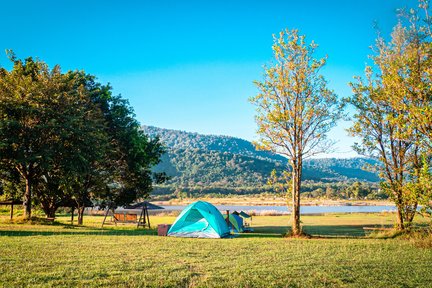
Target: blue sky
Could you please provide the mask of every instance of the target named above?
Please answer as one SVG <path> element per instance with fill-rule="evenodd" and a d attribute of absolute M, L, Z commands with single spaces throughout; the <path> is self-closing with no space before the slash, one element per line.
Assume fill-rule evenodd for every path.
<path fill-rule="evenodd" d="M 135 110 L 138 119 L 142 124 L 209 134 L 221 134 L 255 140 L 254 108 L 247 100 L 257 92 L 252 81 L 262 79 L 262 66 L 272 59 L 272 35 L 285 28 L 295 28 L 319 45 L 317 57 L 328 55 L 328 63 L 322 74 L 330 81 L 329 86 L 341 97 L 350 95 L 349 83 L 354 75 L 362 75 L 370 53 L 369 47 L 373 42 L 376 35 L 373 25 L 375 20 L 384 35 L 389 34 L 396 21 L 395 10 L 406 5 L 415 5 L 415 1 L 400 0 L 324 1 L 313 0 L 309 1 L 106 1 L 9 1 L 1 3 L 0 17 L 3 27 L 0 36 L 0 50 L 13 49 L 19 57 L 35 56 L 45 61 L 50 65 L 60 64 L 64 70 L 81 69 L 98 77 L 102 83 L 110 82 L 116 92 L 128 99 Z M 341 122 L 329 135 L 338 142 L 331 156 L 350 157 L 356 155 L 350 148 L 354 141 L 344 130 L 350 124 Z M 6 57 L 2 52 L 0 59 L 0 66 L 10 67 Z"/>

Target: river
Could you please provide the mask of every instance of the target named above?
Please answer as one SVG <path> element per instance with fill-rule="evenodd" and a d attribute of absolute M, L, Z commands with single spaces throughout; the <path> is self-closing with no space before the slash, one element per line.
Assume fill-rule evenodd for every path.
<path fill-rule="evenodd" d="M 350 206 L 301 206 L 301 214 L 311 214 L 334 213 L 371 213 L 388 212 L 392 212 L 396 211 L 395 206 L 384 205 L 376 206 L 369 206 L 365 205 L 361 206 Z M 251 206 L 229 205 L 215 205 L 219 210 L 223 212 L 227 210 L 234 211 L 255 211 L 259 213 L 266 211 L 273 211 L 281 213 L 289 213 L 288 207 L 284 206 Z M 169 206 L 161 206 L 167 210 L 172 210 L 176 211 L 183 210 L 187 205 L 171 205 Z"/>

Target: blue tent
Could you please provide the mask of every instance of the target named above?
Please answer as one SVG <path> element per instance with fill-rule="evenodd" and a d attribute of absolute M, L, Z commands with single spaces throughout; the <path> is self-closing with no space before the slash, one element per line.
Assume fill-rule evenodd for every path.
<path fill-rule="evenodd" d="M 207 238 L 222 238 L 228 236 L 230 233 L 228 226 L 223 217 L 216 207 L 209 203 L 202 201 L 198 201 L 187 206 L 177 218 L 169 230 L 167 235 L 177 237 Z"/>

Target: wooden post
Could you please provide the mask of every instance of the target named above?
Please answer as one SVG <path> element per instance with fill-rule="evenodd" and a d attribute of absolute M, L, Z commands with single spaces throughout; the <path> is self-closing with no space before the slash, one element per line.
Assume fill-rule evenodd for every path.
<path fill-rule="evenodd" d="M 145 212 L 147 215 L 147 221 L 149 229 L 150 229 L 150 223 L 148 209 L 146 202 L 145 204 L 144 202 Z"/>
<path fill-rule="evenodd" d="M 138 229 L 141 226 L 145 226 L 146 222 L 145 217 L 145 208 L 144 204 L 141 210 L 140 215 L 140 216 L 138 220 L 137 227 Z"/>
<path fill-rule="evenodd" d="M 113 218 L 114 220 L 115 226 L 117 226 L 117 221 L 120 221 L 116 218 L 115 213 L 115 208 L 113 208 L 112 211 Z"/>
<path fill-rule="evenodd" d="M 102 225 L 102 229 L 104 225 L 109 212 L 109 208 L 108 208 L 105 214 L 105 215 Z"/>
<path fill-rule="evenodd" d="M 14 205 L 12 201 L 11 207 L 10 218 L 12 221 L 13 217 L 13 209 Z"/>

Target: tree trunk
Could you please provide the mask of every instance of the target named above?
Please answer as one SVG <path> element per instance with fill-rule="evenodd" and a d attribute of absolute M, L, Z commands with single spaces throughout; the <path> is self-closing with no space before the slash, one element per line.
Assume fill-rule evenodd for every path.
<path fill-rule="evenodd" d="M 24 208 L 24 218 L 26 219 L 30 219 L 31 217 L 31 207 L 32 195 L 31 182 L 30 177 L 26 177 L 25 180 L 25 191 L 23 204 Z"/>
<path fill-rule="evenodd" d="M 46 213 L 47 218 L 55 218 L 55 215 L 57 208 L 54 207 L 50 207 L 50 208 L 46 210 L 44 208 L 45 215 Z"/>
<path fill-rule="evenodd" d="M 85 207 L 83 204 L 83 206 L 79 206 L 77 209 L 78 215 L 77 220 L 77 224 L 79 225 L 83 225 L 83 219 Z"/>
<path fill-rule="evenodd" d="M 55 214 L 57 209 L 59 208 L 57 206 L 54 202 L 53 204 L 51 199 L 51 201 L 46 199 L 45 198 L 42 202 L 41 200 L 41 205 L 42 209 L 46 215 L 47 218 L 55 218 Z"/>
<path fill-rule="evenodd" d="M 297 236 L 301 234 L 300 220 L 300 198 L 301 176 L 301 167 L 297 161 L 293 161 L 292 180 L 292 234 L 296 236 Z"/>
<path fill-rule="evenodd" d="M 417 202 L 410 207 L 404 207 L 404 216 L 403 223 L 404 223 L 403 227 L 405 227 L 402 229 L 409 229 L 415 216 L 417 208 Z"/>
<path fill-rule="evenodd" d="M 74 218 L 74 214 L 75 208 L 73 205 L 71 208 L 71 223 L 73 226 Z"/>
<path fill-rule="evenodd" d="M 411 224 L 412 223 L 417 211 L 418 203 L 415 203 L 412 208 L 412 209 L 409 214 L 405 222 L 409 224 L 410 226 Z"/>
<path fill-rule="evenodd" d="M 404 230 L 405 228 L 403 216 L 402 211 L 403 208 L 402 205 L 398 204 L 397 207 L 397 230 Z"/>

